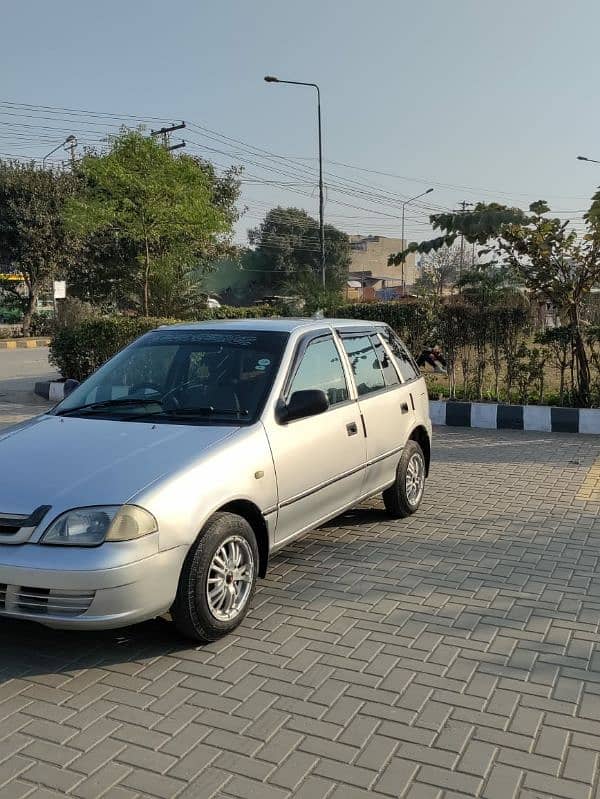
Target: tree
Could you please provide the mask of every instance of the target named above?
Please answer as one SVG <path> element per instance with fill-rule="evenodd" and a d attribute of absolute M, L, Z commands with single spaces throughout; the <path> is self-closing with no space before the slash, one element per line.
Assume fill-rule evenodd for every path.
<path fill-rule="evenodd" d="M 568 319 L 576 367 L 577 397 L 580 404 L 588 405 L 590 401 L 590 368 L 581 313 L 584 301 L 600 278 L 600 190 L 594 197 L 591 207 L 586 216 L 587 232 L 582 238 L 569 226 L 569 222 L 547 217 L 549 209 L 545 202 L 539 201 L 529 206 L 529 213 L 495 203 L 478 203 L 471 212 L 438 214 L 430 217 L 431 224 L 436 229 L 443 231 L 443 235 L 433 240 L 410 245 L 406 252 L 431 252 L 454 243 L 459 235 L 463 235 L 467 241 L 487 245 L 530 291 L 547 299 Z"/>
<path fill-rule="evenodd" d="M 454 284 L 460 271 L 461 259 L 460 247 L 456 246 L 444 247 L 439 250 L 430 253 L 422 258 L 422 271 L 415 284 L 417 293 L 432 293 L 440 297 L 444 295 L 444 290 Z"/>
<path fill-rule="evenodd" d="M 335 307 L 340 301 L 340 286 L 338 281 L 333 277 L 326 276 L 326 283 L 324 287 L 321 274 L 310 271 L 304 271 L 288 279 L 281 287 L 285 294 L 300 298 L 304 303 L 302 307 L 305 313 L 312 314 L 317 311 Z"/>
<path fill-rule="evenodd" d="M 75 180 L 70 173 L 39 169 L 33 164 L 0 161 L 0 262 L 7 264 L 9 268 L 22 275 L 26 291 L 23 298 L 14 287 L 16 284 L 6 281 L 1 285 L 2 290 L 22 300 L 23 315 L 23 334 L 29 335 L 31 318 L 41 291 L 54 279 L 65 277 L 75 260 L 78 250 L 78 241 L 66 229 L 62 220 L 63 209 L 75 190 Z"/>
<path fill-rule="evenodd" d="M 565 378 L 569 364 L 572 360 L 573 355 L 571 337 L 571 330 L 567 327 L 554 327 L 539 333 L 536 337 L 536 341 L 543 346 L 545 346 L 554 365 L 559 371 L 559 403 L 562 405 L 565 393 Z"/>
<path fill-rule="evenodd" d="M 302 209 L 277 207 L 269 211 L 260 225 L 248 232 L 249 241 L 256 249 L 257 262 L 264 274 L 269 276 L 272 287 L 276 288 L 293 283 L 306 273 L 321 276 L 321 261 L 319 245 L 319 225 L 316 219 L 310 216 Z M 349 236 L 331 225 L 325 225 L 326 282 L 332 289 L 339 290 L 345 280 L 351 260 Z"/>
<path fill-rule="evenodd" d="M 494 306 L 511 299 L 522 302 L 521 295 L 516 288 L 507 269 L 491 265 L 484 265 L 467 270 L 457 282 L 457 287 L 465 300 L 481 308 Z"/>
<path fill-rule="evenodd" d="M 117 260 L 128 273 L 128 281 L 142 298 L 141 303 L 145 315 L 160 310 L 153 302 L 153 283 L 157 284 L 156 295 L 164 294 L 165 278 L 172 296 L 186 298 L 190 274 L 209 258 L 226 247 L 235 217 L 236 181 L 231 172 L 223 179 L 217 178 L 213 168 L 204 161 L 186 155 L 175 156 L 154 139 L 146 137 L 139 130 L 122 132 L 112 140 L 108 154 L 87 153 L 77 168 L 81 191 L 67 205 L 65 219 L 70 229 L 87 237 L 89 245 L 93 248 L 93 237 L 103 235 L 123 258 Z"/>

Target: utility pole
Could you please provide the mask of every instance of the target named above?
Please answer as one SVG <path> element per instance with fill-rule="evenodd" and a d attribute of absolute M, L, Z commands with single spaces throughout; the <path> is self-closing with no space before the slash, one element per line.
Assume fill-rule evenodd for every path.
<path fill-rule="evenodd" d="M 169 146 L 169 134 L 175 131 L 185 129 L 187 124 L 183 121 L 181 123 L 163 127 L 157 130 L 151 130 L 151 136 L 161 136 L 163 145 L 168 150 L 177 149 L 185 145 L 185 141 L 175 146 Z"/>
<path fill-rule="evenodd" d="M 462 276 L 463 272 L 464 260 L 464 234 L 461 232 L 460 258 L 459 273 L 459 281 Z M 461 207 L 460 211 L 464 214 L 468 206 L 473 206 L 473 203 L 465 201 L 463 201 L 459 204 Z"/>
<path fill-rule="evenodd" d="M 65 149 L 68 149 L 70 154 L 69 157 L 72 170 L 75 166 L 75 149 L 78 143 L 75 136 L 69 136 L 65 143 L 67 145 Z"/>

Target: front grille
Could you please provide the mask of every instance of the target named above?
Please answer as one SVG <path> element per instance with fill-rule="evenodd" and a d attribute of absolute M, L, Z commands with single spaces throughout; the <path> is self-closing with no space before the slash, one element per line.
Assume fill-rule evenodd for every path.
<path fill-rule="evenodd" d="M 5 513 L 0 513 L 0 544 L 19 544 L 29 540 L 33 531 L 40 523 L 50 508 L 50 506 L 40 506 L 29 515 L 13 515 Z"/>
<path fill-rule="evenodd" d="M 17 526 L 4 524 L 0 522 L 0 535 L 14 535 L 19 532 L 22 526 Z"/>
<path fill-rule="evenodd" d="M 95 591 L 72 591 L 61 589 L 53 589 L 22 586 L 14 586 L 0 583 L 0 613 L 15 615 L 29 615 L 42 616 L 47 615 L 59 617 L 73 617 L 80 616 L 88 610 L 95 596 Z"/>

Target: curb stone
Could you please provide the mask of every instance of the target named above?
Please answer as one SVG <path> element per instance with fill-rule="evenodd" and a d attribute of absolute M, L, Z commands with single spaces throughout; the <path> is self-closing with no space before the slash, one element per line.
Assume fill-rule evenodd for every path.
<path fill-rule="evenodd" d="M 26 349 L 42 347 L 47 347 L 50 343 L 51 339 L 47 337 L 43 337 L 41 338 L 37 338 L 31 339 L 27 338 L 17 339 L 0 339 L 0 349 Z"/>
<path fill-rule="evenodd" d="M 48 400 L 57 402 L 62 401 L 69 392 L 68 391 L 74 381 L 67 378 L 54 381 L 44 381 L 36 382 L 34 386 L 34 393 L 39 396 Z"/>
<path fill-rule="evenodd" d="M 430 400 L 430 414 L 433 424 L 494 429 L 508 429 L 550 432 L 563 432 L 589 434 L 600 434 L 600 409 L 586 409 L 540 406 L 509 405 L 498 403 L 485 403 Z"/>

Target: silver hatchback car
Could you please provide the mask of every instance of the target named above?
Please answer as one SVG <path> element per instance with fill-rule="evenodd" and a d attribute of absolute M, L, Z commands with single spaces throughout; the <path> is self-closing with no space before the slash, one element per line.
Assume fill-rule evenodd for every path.
<path fill-rule="evenodd" d="M 364 499 L 382 492 L 386 510 L 396 518 L 414 513 L 420 504 L 429 467 L 431 433 L 426 386 L 408 350 L 388 326 L 348 320 L 293 320 L 216 322 L 165 327 L 146 334 L 116 355 L 50 412 L 0 434 L 0 615 L 38 621 L 53 627 L 87 629 L 125 626 L 169 612 L 179 631 L 192 638 L 210 642 L 236 628 L 248 610 L 258 576 L 265 576 L 270 554 Z"/>

